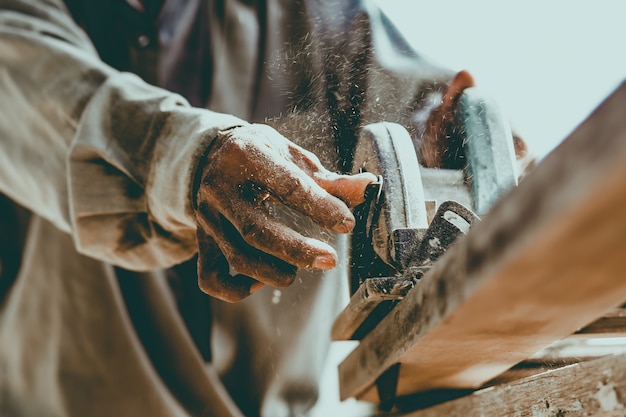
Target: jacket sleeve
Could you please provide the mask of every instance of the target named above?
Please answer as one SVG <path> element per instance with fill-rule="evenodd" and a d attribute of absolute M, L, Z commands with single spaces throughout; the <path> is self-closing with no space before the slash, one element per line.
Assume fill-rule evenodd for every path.
<path fill-rule="evenodd" d="M 192 203 L 193 178 L 199 161 L 219 129 L 245 124 L 241 119 L 192 107 L 181 97 L 147 84 L 134 75 L 118 72 L 101 62 L 87 37 L 74 23 L 62 3 L 56 0 L 0 0 L 0 192 L 72 235 L 79 252 L 126 268 L 144 270 L 170 266 L 191 257 L 196 250 L 194 209 Z"/>

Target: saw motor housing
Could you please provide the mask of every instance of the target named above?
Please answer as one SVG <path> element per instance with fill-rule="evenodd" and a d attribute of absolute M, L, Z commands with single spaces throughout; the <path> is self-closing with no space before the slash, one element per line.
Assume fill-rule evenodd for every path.
<path fill-rule="evenodd" d="M 419 284 L 419 280 L 456 239 L 467 232 L 504 192 L 518 184 L 511 129 L 494 103 L 475 88 L 468 88 L 462 94 L 456 115 L 465 163 L 463 169 L 422 168 L 418 160 L 414 143 L 407 130 L 399 124 L 384 122 L 368 125 L 361 129 L 354 152 L 353 173 L 366 171 L 378 175 L 379 180 L 368 187 L 365 202 L 354 209 L 356 224 L 352 237 L 351 258 L 351 301 L 334 323 L 333 336 L 335 340 L 360 339 L 372 330 L 406 293 Z"/>

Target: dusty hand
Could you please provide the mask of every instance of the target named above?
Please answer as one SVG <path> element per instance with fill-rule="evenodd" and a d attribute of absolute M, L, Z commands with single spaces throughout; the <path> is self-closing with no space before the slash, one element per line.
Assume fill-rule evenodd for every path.
<path fill-rule="evenodd" d="M 362 202 L 366 185 L 377 179 L 371 174 L 348 176 L 335 174 L 322 167 L 316 156 L 292 143 L 267 125 L 251 125 L 220 132 L 204 163 L 200 187 L 197 194 L 198 204 L 197 214 L 199 251 L 198 262 L 199 286 L 205 293 L 230 302 L 241 300 L 265 284 L 280 287 L 288 286 L 294 281 L 297 268 L 324 270 L 333 268 L 337 261 L 337 254 L 331 246 L 318 240 L 304 236 L 283 224 L 270 213 L 269 202 L 281 203 L 306 215 L 327 229 L 341 233 L 350 232 L 354 225 L 354 219 L 348 207 Z M 233 268 L 238 273 L 234 277 L 229 273 Z"/>

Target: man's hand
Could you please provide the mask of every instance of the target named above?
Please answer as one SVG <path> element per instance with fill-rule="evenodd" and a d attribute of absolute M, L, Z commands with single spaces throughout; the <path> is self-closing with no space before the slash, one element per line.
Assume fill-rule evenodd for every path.
<path fill-rule="evenodd" d="M 331 246 L 321 241 L 304 236 L 277 220 L 270 212 L 270 202 L 283 204 L 302 213 L 329 230 L 341 233 L 350 232 L 354 226 L 354 219 L 349 208 L 362 202 L 366 185 L 376 180 L 374 175 L 367 173 L 351 176 L 339 175 L 324 169 L 316 156 L 291 142 L 269 126 L 261 125 L 249 125 L 220 132 L 202 167 L 201 182 L 197 195 L 198 207 L 197 213 L 199 254 L 198 261 L 199 286 L 205 293 L 227 301 L 234 302 L 242 299 L 266 284 L 278 287 L 287 287 L 295 279 L 297 268 L 324 270 L 333 268 L 337 262 L 337 254 Z"/>

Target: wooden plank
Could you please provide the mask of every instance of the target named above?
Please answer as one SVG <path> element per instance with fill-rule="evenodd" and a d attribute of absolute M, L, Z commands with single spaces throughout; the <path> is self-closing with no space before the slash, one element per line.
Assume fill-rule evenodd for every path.
<path fill-rule="evenodd" d="M 607 356 L 614 355 L 626 354 L 626 336 L 611 337 L 603 333 L 600 338 L 584 338 L 576 334 L 562 340 L 558 341 L 533 355 L 529 358 L 484 384 L 482 388 L 510 382 L 566 366 Z"/>
<path fill-rule="evenodd" d="M 601 338 L 586 339 L 576 335 L 571 336 L 565 339 L 556 342 L 487 382 L 481 388 L 489 387 L 511 382 L 557 369 L 566 366 L 571 365 L 612 355 L 626 354 L 626 337 L 607 337 L 603 334 Z"/>
<path fill-rule="evenodd" d="M 626 299 L 626 237 L 626 119 L 623 115 L 626 107 L 626 84 L 624 84 L 587 119 L 568 139 L 551 154 L 515 189 L 498 202 L 484 220 L 458 241 L 404 298 L 339 366 L 341 398 L 353 396 L 377 401 L 374 380 L 395 363 L 401 363 L 397 396 L 435 388 L 475 388 L 549 345 L 577 331 Z"/>
<path fill-rule="evenodd" d="M 607 357 L 566 367 L 509 384 L 484 389 L 463 397 L 418 411 L 396 415 L 404 417 L 462 417 L 479 415 L 483 417 L 537 417 L 558 416 L 562 417 L 597 416 L 613 417 L 626 415 L 626 355 Z"/>
<path fill-rule="evenodd" d="M 621 335 L 626 335 L 626 308 L 616 308 L 595 321 L 589 325 L 576 332 L 576 335 L 582 335 L 586 338 L 591 336 L 596 337 L 604 336 L 609 337 L 615 337 Z"/>
<path fill-rule="evenodd" d="M 626 338 L 622 337 L 616 337 L 610 338 L 606 337 L 598 338 L 586 339 L 576 336 L 572 336 L 555 343 L 531 356 L 527 361 L 544 362 L 569 361 L 572 363 L 578 360 L 591 359 L 603 356 L 626 353 Z"/>

